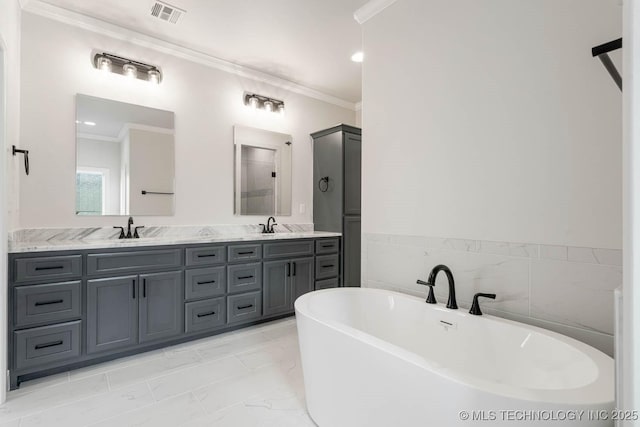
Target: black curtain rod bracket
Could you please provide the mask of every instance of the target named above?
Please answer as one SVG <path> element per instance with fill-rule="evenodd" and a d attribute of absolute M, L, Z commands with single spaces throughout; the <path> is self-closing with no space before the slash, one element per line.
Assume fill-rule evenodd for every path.
<path fill-rule="evenodd" d="M 609 52 L 622 48 L 622 38 L 620 38 L 598 46 L 592 48 L 592 56 L 600 59 L 605 68 L 609 73 L 618 87 L 622 92 L 622 78 L 615 66 L 609 55 Z"/>
<path fill-rule="evenodd" d="M 14 144 L 12 147 L 12 153 L 14 157 L 18 154 L 23 154 L 24 156 L 24 163 L 26 175 L 29 175 L 30 170 L 29 163 L 29 159 L 28 154 L 29 156 L 29 152 L 28 150 L 18 149 Z"/>

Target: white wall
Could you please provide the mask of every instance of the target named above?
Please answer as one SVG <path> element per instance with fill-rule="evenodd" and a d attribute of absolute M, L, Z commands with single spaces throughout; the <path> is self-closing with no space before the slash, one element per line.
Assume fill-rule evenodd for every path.
<path fill-rule="evenodd" d="M 550 0 L 528 1 L 498 0 L 399 0 L 363 25 L 363 40 L 366 59 L 363 72 L 363 274 L 365 286 L 386 287 L 420 295 L 426 291 L 415 283 L 416 278 L 425 278 L 431 268 L 442 261 L 453 268 L 461 304 L 468 305 L 475 291 L 496 291 L 498 301 L 485 303 L 494 313 L 550 328 L 577 337 L 611 353 L 613 341 L 613 289 L 622 282 L 621 94 L 598 60 L 591 57 L 591 47 L 620 37 L 622 9 L 616 0 Z M 447 298 L 445 283 L 437 286 L 440 300 Z M 620 66 L 620 52 L 613 57 Z"/>
<path fill-rule="evenodd" d="M 10 152 L 12 144 L 19 145 L 20 65 L 20 31 L 21 13 L 19 4 L 17 0 L 0 0 L 0 69 L 0 102 L 4 104 L 0 106 L 0 168 L 0 312 L 6 313 L 7 307 L 7 238 L 7 230 L 15 221 L 17 210 L 15 182 L 7 184 L 7 178 L 15 176 L 21 170 L 14 168 L 15 161 Z M 7 321 L 6 316 L 0 316 L 0 373 L 6 372 L 7 366 L 6 356 L 7 352 Z M 3 373 L 0 377 L 0 404 L 6 400 L 6 377 Z"/>
<path fill-rule="evenodd" d="M 312 152 L 309 134 L 340 122 L 355 123 L 355 112 L 244 78 L 30 14 L 25 12 L 23 19 L 22 44 L 22 143 L 32 151 L 32 174 L 20 181 L 20 228 L 104 226 L 121 225 L 122 218 L 75 217 L 74 212 L 75 94 L 80 93 L 172 111 L 176 112 L 176 212 L 172 217 L 136 217 L 136 223 L 148 225 L 175 225 L 237 223 L 256 223 L 258 218 L 233 216 L 233 125 L 238 124 L 291 134 L 293 138 L 293 215 L 284 221 L 294 223 L 311 223 Z M 90 57 L 93 48 L 160 65 L 165 76 L 162 84 L 156 87 L 140 81 L 130 82 L 120 76 L 102 74 L 91 67 Z M 252 111 L 242 104 L 243 91 L 251 91 L 285 100 L 286 116 Z M 300 203 L 306 204 L 306 213 L 299 214 Z M 47 215 L 42 215 L 43 206 L 47 208 Z M 47 63 L 46 73 L 41 67 Z"/>

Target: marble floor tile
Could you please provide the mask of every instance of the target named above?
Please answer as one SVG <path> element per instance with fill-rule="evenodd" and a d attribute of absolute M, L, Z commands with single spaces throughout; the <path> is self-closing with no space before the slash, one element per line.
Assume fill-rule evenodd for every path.
<path fill-rule="evenodd" d="M 20 427 L 79 427 L 94 423 L 111 417 L 115 414 L 131 411 L 155 403 L 152 395 L 146 383 L 142 382 L 132 386 L 115 391 L 81 400 L 65 405 L 49 409 L 23 418 Z"/>
<path fill-rule="evenodd" d="M 142 407 L 132 411 L 123 413 L 115 417 L 107 419 L 99 423 L 89 425 L 99 427 L 175 427 L 203 417 L 205 413 L 195 397 L 190 391 L 173 397 L 165 401 Z"/>

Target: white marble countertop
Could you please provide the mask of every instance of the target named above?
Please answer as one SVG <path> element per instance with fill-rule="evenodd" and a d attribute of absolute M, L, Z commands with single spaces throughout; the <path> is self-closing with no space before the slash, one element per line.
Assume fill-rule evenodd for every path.
<path fill-rule="evenodd" d="M 138 247 L 159 246 L 179 244 L 202 244 L 228 242 L 260 241 L 332 237 L 339 237 L 342 233 L 307 230 L 277 232 L 272 234 L 263 234 L 251 229 L 240 230 L 236 228 L 232 230 L 218 231 L 214 233 L 194 233 L 192 229 L 184 228 L 182 233 L 180 229 L 174 228 L 169 231 L 155 232 L 153 236 L 143 236 L 138 239 L 118 239 L 117 234 L 102 238 L 96 238 L 100 233 L 100 229 L 79 232 L 82 229 L 68 229 L 53 235 L 50 231 L 45 232 L 41 231 L 36 232 L 30 231 L 18 237 L 9 240 L 9 253 L 19 253 L 76 250 Z M 113 234 L 112 229 L 109 234 Z"/>

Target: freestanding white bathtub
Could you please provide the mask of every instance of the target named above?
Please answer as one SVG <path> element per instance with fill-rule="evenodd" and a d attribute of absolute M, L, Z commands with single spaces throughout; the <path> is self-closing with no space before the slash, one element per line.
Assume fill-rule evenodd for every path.
<path fill-rule="evenodd" d="M 308 412 L 319 427 L 411 427 L 487 426 L 502 425 L 613 426 L 614 388 L 614 366 L 611 357 L 587 345 L 557 333 L 487 315 L 473 316 L 465 310 L 448 310 L 444 306 L 426 304 L 423 299 L 385 290 L 352 288 L 340 288 L 312 292 L 297 299 L 295 305 Z"/>

